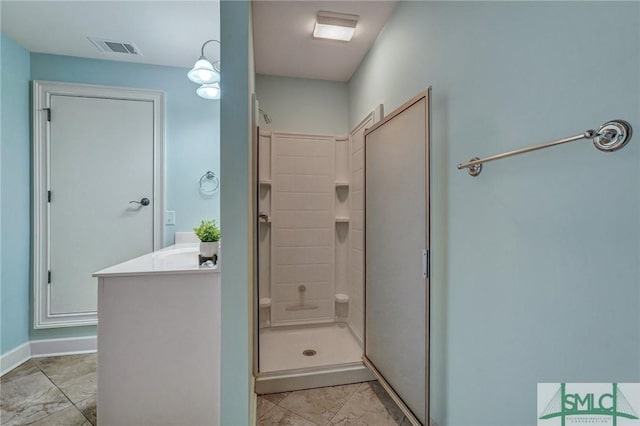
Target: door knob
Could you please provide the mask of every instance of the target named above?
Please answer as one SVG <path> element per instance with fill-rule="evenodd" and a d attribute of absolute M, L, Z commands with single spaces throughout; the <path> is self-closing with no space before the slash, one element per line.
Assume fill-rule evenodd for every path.
<path fill-rule="evenodd" d="M 132 201 L 128 202 L 131 204 L 132 203 L 138 204 L 142 206 L 147 206 L 150 204 L 150 200 L 148 198 L 144 197 L 139 201 Z"/>

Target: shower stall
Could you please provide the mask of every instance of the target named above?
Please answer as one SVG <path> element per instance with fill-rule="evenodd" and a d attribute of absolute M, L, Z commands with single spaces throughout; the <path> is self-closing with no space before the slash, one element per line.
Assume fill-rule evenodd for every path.
<path fill-rule="evenodd" d="M 319 378 L 321 384 L 336 384 L 372 380 L 371 375 L 361 362 L 364 326 L 363 302 L 364 292 L 364 219 L 363 212 L 364 160 L 363 137 L 364 128 L 373 126 L 374 116 L 372 112 L 351 134 L 343 136 L 274 132 L 260 132 L 258 139 L 258 241 L 259 369 L 261 377 L 256 384 L 260 391 L 279 391 L 316 386 Z"/>
<path fill-rule="evenodd" d="M 415 416 L 424 424 L 427 380 L 426 361 L 427 352 L 428 290 L 425 259 L 428 247 L 428 179 L 428 90 L 381 121 L 382 106 L 366 116 L 348 135 L 322 135 L 256 130 L 254 142 L 255 202 L 256 213 L 254 254 L 256 258 L 254 365 L 257 393 L 262 394 L 358 382 L 377 379 L 394 395 L 395 377 L 406 376 L 394 367 L 391 352 L 382 350 L 388 343 L 400 347 L 417 344 L 416 364 L 408 356 L 399 361 L 423 378 L 415 383 L 400 383 L 399 394 L 406 390 L 406 400 L 422 399 L 422 406 L 404 408 L 422 414 Z M 418 178 L 412 187 L 394 195 L 397 180 Z M 396 327 L 403 321 L 413 321 L 415 325 L 398 333 L 383 323 Z M 365 221 L 381 231 L 365 238 Z M 399 300 L 409 297 L 413 309 L 408 315 Z M 407 209 L 384 207 L 385 200 L 406 205 Z M 396 218 L 410 226 L 401 232 L 397 225 L 389 226 Z M 402 168 L 418 161 L 413 175 Z M 377 195 L 365 195 L 369 180 Z M 378 261 L 365 261 L 365 252 L 378 257 Z M 412 239 L 416 242 L 409 255 L 405 249 Z M 385 143 L 399 135 L 396 146 Z M 376 235 L 384 236 L 389 241 L 376 241 Z M 373 203 L 366 214 L 365 204 Z M 372 148 L 365 150 L 365 139 Z M 415 135 L 406 132 L 417 128 Z M 402 237 L 397 242 L 392 234 Z M 393 276 L 402 281 L 395 284 Z M 256 105 L 256 117 L 261 112 Z"/>

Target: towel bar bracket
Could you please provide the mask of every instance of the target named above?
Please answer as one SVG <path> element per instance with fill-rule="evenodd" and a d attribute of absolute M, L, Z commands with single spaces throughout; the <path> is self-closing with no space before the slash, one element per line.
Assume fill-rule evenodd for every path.
<path fill-rule="evenodd" d="M 468 167 L 468 174 L 474 177 L 477 176 L 481 173 L 482 169 L 482 163 L 478 163 L 472 165 Z M 471 162 L 480 160 L 480 158 L 478 157 L 474 157 L 469 161 Z"/>

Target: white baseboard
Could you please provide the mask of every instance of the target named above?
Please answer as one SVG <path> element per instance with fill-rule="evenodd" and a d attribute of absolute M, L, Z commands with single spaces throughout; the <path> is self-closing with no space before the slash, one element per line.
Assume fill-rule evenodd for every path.
<path fill-rule="evenodd" d="M 35 340 L 31 340 L 31 357 L 34 358 L 63 355 L 94 353 L 97 351 L 97 336 L 88 336 L 86 337 L 64 338 L 57 339 Z"/>
<path fill-rule="evenodd" d="M 30 342 L 25 342 L 25 343 L 4 354 L 0 356 L 0 376 L 1 376 L 17 367 L 31 358 L 31 351 Z"/>
<path fill-rule="evenodd" d="M 87 337 L 63 338 L 57 339 L 35 340 L 27 342 L 0 356 L 0 377 L 32 358 L 38 358 L 52 356 L 92 353 L 97 351 L 97 336 L 89 336 Z"/>

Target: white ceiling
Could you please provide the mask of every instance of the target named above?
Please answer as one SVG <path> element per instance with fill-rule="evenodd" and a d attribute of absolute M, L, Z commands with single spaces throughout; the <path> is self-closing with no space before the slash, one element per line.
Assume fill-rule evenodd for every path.
<path fill-rule="evenodd" d="M 263 74 L 340 81 L 348 81 L 373 43 L 397 4 L 397 0 L 391 1 L 326 1 L 310 0 L 288 1 L 252 0 L 256 73 Z M 354 37 L 350 43 L 312 39 L 312 33 L 317 11 L 326 11 L 353 14 L 360 16 Z"/>
<path fill-rule="evenodd" d="M 191 67 L 200 54 L 200 49 L 204 41 L 212 38 L 219 39 L 219 2 L 209 0 L 189 1 L 11 1 L 1 0 L 0 7 L 2 32 L 31 52 L 47 53 L 92 58 L 172 66 Z M 141 57 L 121 54 L 100 52 L 87 38 L 89 36 L 134 43 L 142 53 Z M 219 46 L 211 42 L 205 49 L 205 55 L 212 60 L 219 60 Z"/>
<path fill-rule="evenodd" d="M 191 67 L 199 55 L 202 43 L 210 38 L 219 39 L 219 4 L 218 0 L 130 1 L 77 0 L 73 1 L 14 1 L 0 0 L 1 31 L 30 51 L 90 58 L 184 67 Z M 339 1 L 307 0 L 287 1 L 253 0 L 253 16 L 256 72 L 264 74 L 341 81 L 347 81 L 356 69 L 396 6 L 397 1 Z M 349 43 L 312 39 L 312 32 L 316 14 L 321 10 L 359 15 L 359 20 L 353 40 Z M 90 36 L 136 44 L 143 56 L 101 52 L 86 38 Z M 206 47 L 205 54 L 211 61 L 219 59 L 219 46 L 212 43 Z"/>

